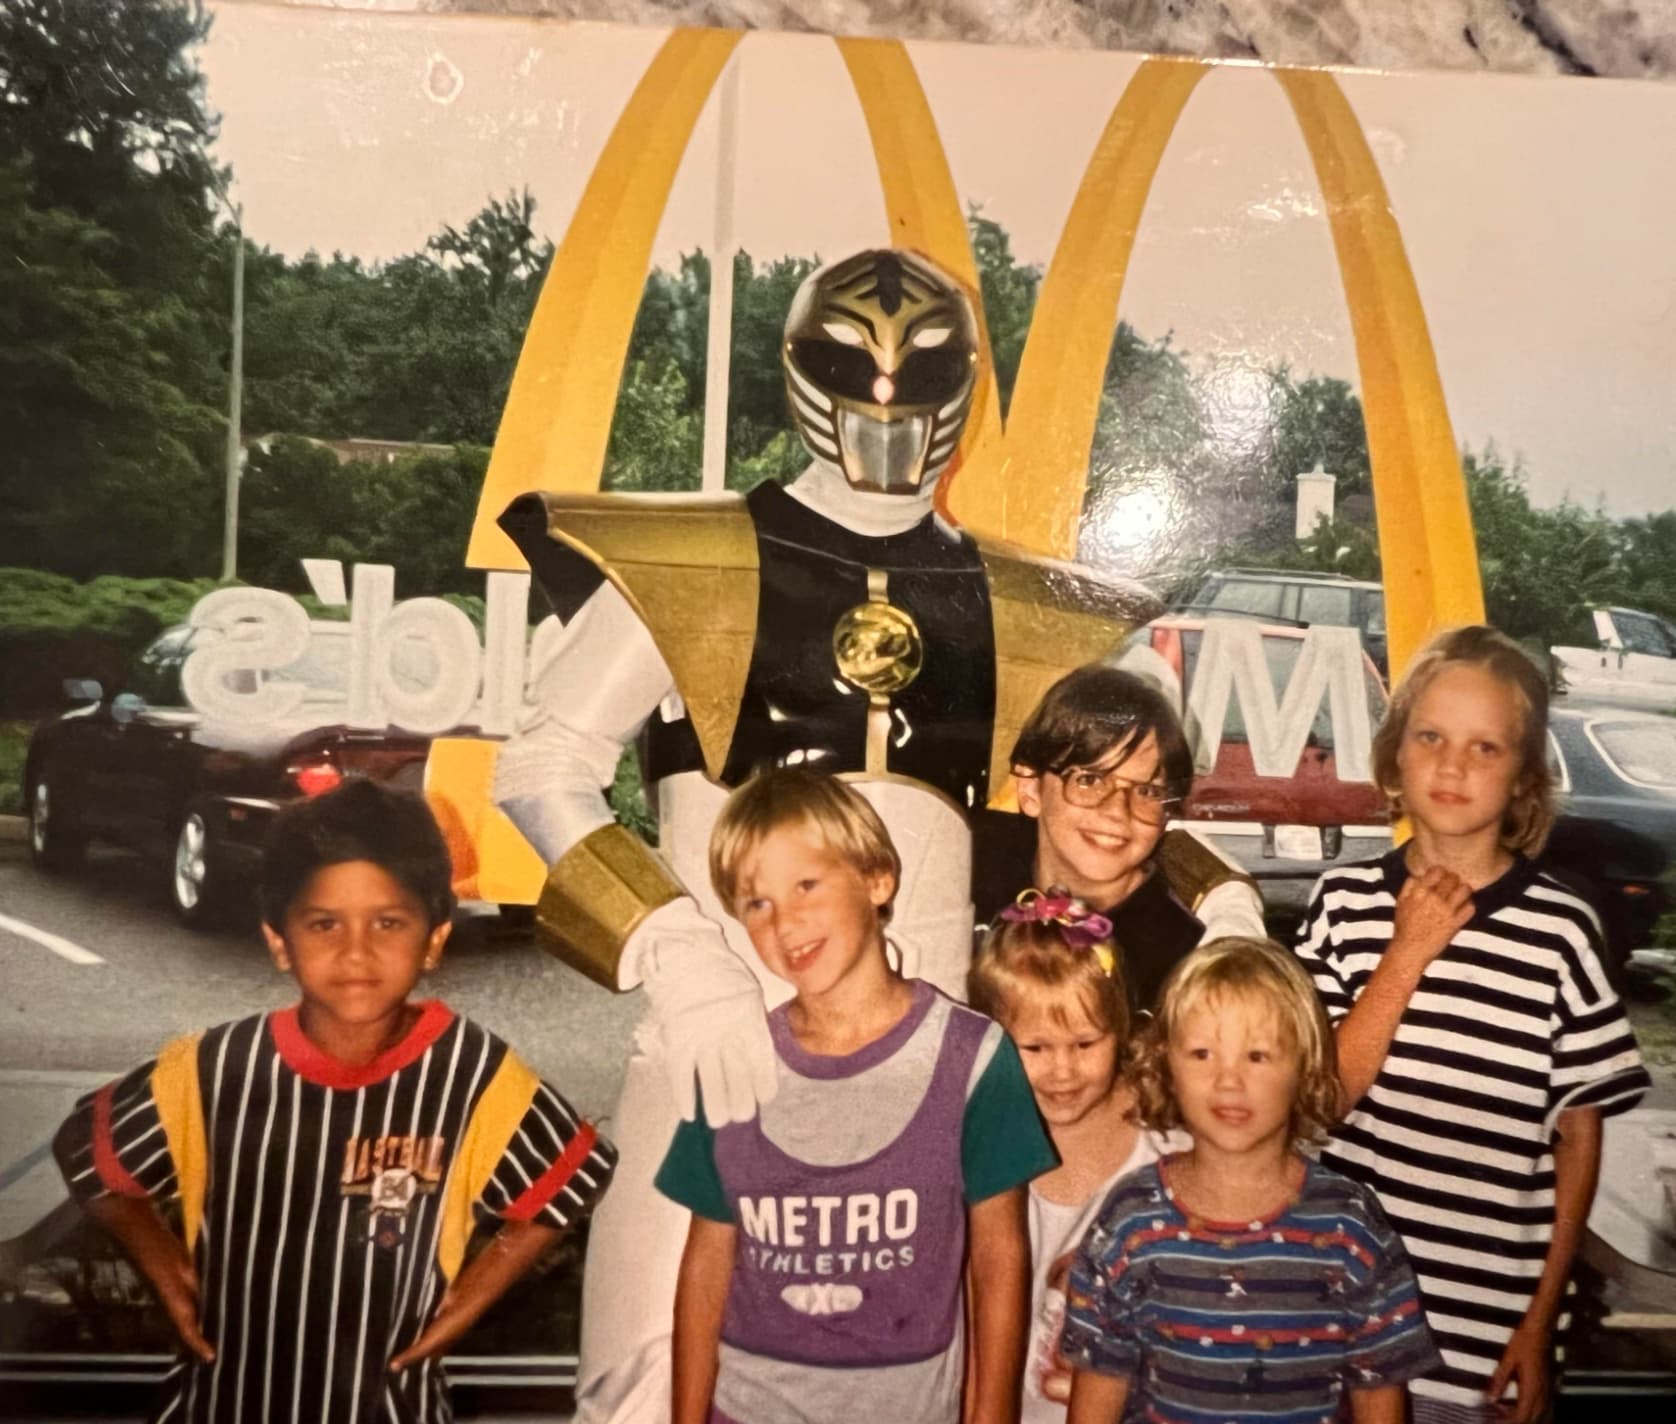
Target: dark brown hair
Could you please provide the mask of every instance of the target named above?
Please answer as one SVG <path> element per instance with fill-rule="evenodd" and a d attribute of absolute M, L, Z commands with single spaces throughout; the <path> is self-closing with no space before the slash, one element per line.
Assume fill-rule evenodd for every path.
<path fill-rule="evenodd" d="M 1095 765 L 1114 756 L 1120 760 L 1133 753 L 1150 734 L 1156 738 L 1164 780 L 1173 796 L 1186 795 L 1193 779 L 1193 760 L 1179 719 L 1164 694 L 1151 683 L 1127 671 L 1104 664 L 1089 664 L 1071 671 L 1052 685 L 1024 724 L 1010 753 L 1015 775 L 1039 775 Z"/>
<path fill-rule="evenodd" d="M 262 918 L 276 932 L 283 932 L 286 913 L 317 872 L 331 865 L 364 860 L 379 866 L 422 904 L 432 928 L 449 920 L 455 905 L 450 854 L 430 808 L 422 797 L 357 777 L 326 794 L 287 805 L 275 818 L 267 834 L 261 869 L 260 896 Z"/>

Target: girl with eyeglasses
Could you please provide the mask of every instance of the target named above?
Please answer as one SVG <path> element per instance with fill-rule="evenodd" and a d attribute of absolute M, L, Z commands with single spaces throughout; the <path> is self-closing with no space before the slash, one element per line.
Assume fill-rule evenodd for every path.
<path fill-rule="evenodd" d="M 1166 829 L 1192 784 L 1192 758 L 1179 721 L 1162 692 L 1134 675 L 1100 663 L 1074 670 L 1052 686 L 1021 729 L 1010 756 L 1022 816 L 988 811 L 975 818 L 973 898 L 982 930 L 1027 887 L 1061 888 L 1109 920 L 1131 1014 L 1149 1013 L 1171 968 L 1199 943 L 1224 936 L 1265 937 L 1262 906 L 1255 884 L 1216 850 L 1184 829 Z"/>

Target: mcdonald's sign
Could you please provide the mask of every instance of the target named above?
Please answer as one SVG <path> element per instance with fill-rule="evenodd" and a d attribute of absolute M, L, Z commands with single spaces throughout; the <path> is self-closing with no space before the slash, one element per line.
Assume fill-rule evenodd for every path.
<path fill-rule="evenodd" d="M 476 569 L 519 570 L 524 562 L 494 520 L 515 497 L 531 490 L 590 492 L 599 485 L 625 355 L 670 190 L 697 121 L 743 33 L 682 28 L 672 32 L 638 82 L 612 130 L 559 246 L 528 329 L 482 490 L 466 561 Z M 944 496 L 951 516 L 971 529 L 1059 558 L 1074 556 L 1106 360 L 1135 238 L 1152 183 L 1181 113 L 1212 65 L 1197 61 L 1147 59 L 1120 95 L 1091 154 L 1040 290 L 1007 417 L 1003 423 L 987 349 L 969 427 Z M 1376 162 L 1356 117 L 1333 76 L 1326 72 L 1274 69 L 1307 146 L 1327 212 L 1354 335 L 1387 594 L 1391 667 L 1399 670 L 1431 629 L 1483 618 L 1475 542 L 1458 454 L 1419 294 Z M 904 44 L 893 40 L 835 40 L 864 117 L 894 244 L 923 250 L 978 291 L 965 217 L 931 107 Z M 532 899 L 544 868 L 489 799 L 496 743 L 446 739 L 434 744 L 427 789 L 471 843 L 483 899 Z"/>

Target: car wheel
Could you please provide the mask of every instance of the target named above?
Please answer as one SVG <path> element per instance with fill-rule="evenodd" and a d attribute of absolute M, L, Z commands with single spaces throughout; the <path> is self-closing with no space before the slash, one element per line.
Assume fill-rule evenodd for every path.
<path fill-rule="evenodd" d="M 81 861 L 88 841 L 72 819 L 53 780 L 44 767 L 31 779 L 27 803 L 29 847 L 32 861 L 39 868 L 55 872 L 73 869 Z"/>
<path fill-rule="evenodd" d="M 207 817 L 201 808 L 191 808 L 183 818 L 178 829 L 169 867 L 169 889 L 171 902 L 180 920 L 191 928 L 210 928 L 219 925 L 225 917 L 230 895 Z"/>

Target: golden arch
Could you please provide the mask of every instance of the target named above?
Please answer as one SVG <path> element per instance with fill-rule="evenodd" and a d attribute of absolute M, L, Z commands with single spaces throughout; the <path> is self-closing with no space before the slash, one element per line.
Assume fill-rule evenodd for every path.
<path fill-rule="evenodd" d="M 743 34 L 718 30 L 677 30 L 662 46 L 618 120 L 559 249 L 527 334 L 483 490 L 466 562 L 475 567 L 519 568 L 522 561 L 493 521 L 513 496 L 533 488 L 592 490 L 598 485 L 624 354 L 669 188 L 702 107 Z M 954 514 L 974 528 L 1062 558 L 1074 554 L 1105 360 L 1136 231 L 1158 164 L 1189 97 L 1211 66 L 1192 61 L 1147 60 L 1130 79 L 1090 159 L 1041 291 L 1004 433 L 987 360 L 977 410 L 949 496 Z M 1358 121 L 1330 73 L 1274 70 L 1295 112 L 1326 201 L 1357 348 L 1388 599 L 1392 666 L 1399 669 L 1431 628 L 1483 617 L 1475 544 L 1455 442 L 1417 289 L 1381 177 Z M 925 94 L 900 42 L 838 40 L 869 128 L 894 241 L 930 252 L 975 288 L 976 274 L 961 208 Z"/>
<path fill-rule="evenodd" d="M 1383 182 L 1356 117 L 1330 73 L 1283 69 L 1274 71 L 1295 112 L 1325 199 L 1356 343 L 1388 603 L 1391 667 L 1399 670 L 1431 629 L 1484 617 L 1476 550 L 1459 459 L 1419 295 Z M 1074 551 L 1107 351 L 1136 231 L 1159 162 L 1187 101 L 1210 67 L 1193 61 L 1148 60 L 1134 74 L 1094 150 L 1040 293 L 1005 429 L 1006 469 L 987 464 L 964 470 L 953 500 L 956 512 L 987 529 L 986 512 L 1000 511 L 1003 537 L 1066 557 Z M 1008 502 L 1003 482 L 1031 498 Z"/>
<path fill-rule="evenodd" d="M 530 489 L 597 490 L 623 362 L 659 222 L 692 129 L 742 33 L 688 28 L 671 33 L 632 94 L 599 159 L 557 253 L 530 323 L 483 487 L 466 561 L 475 568 L 523 568 L 522 559 L 494 522 L 512 498 Z M 1136 231 L 1158 164 L 1190 95 L 1211 66 L 1194 61 L 1146 60 L 1131 78 L 1091 156 L 1039 296 L 1005 431 L 986 354 L 974 415 L 948 495 L 954 516 L 972 528 L 1061 558 L 1074 555 L 1106 357 Z M 1419 296 L 1383 182 L 1354 113 L 1331 74 L 1276 69 L 1300 126 L 1326 203 L 1356 343 L 1388 600 L 1391 666 L 1399 670 L 1431 629 L 1483 617 L 1475 543 L 1458 456 Z M 838 40 L 870 132 L 893 242 L 926 251 L 977 290 L 964 216 L 932 114 L 905 48 L 895 41 Z M 427 785 L 466 826 L 478 826 L 479 893 L 487 898 L 527 899 L 542 877 L 533 853 L 488 799 L 496 743 L 443 740 L 433 746 Z"/>

